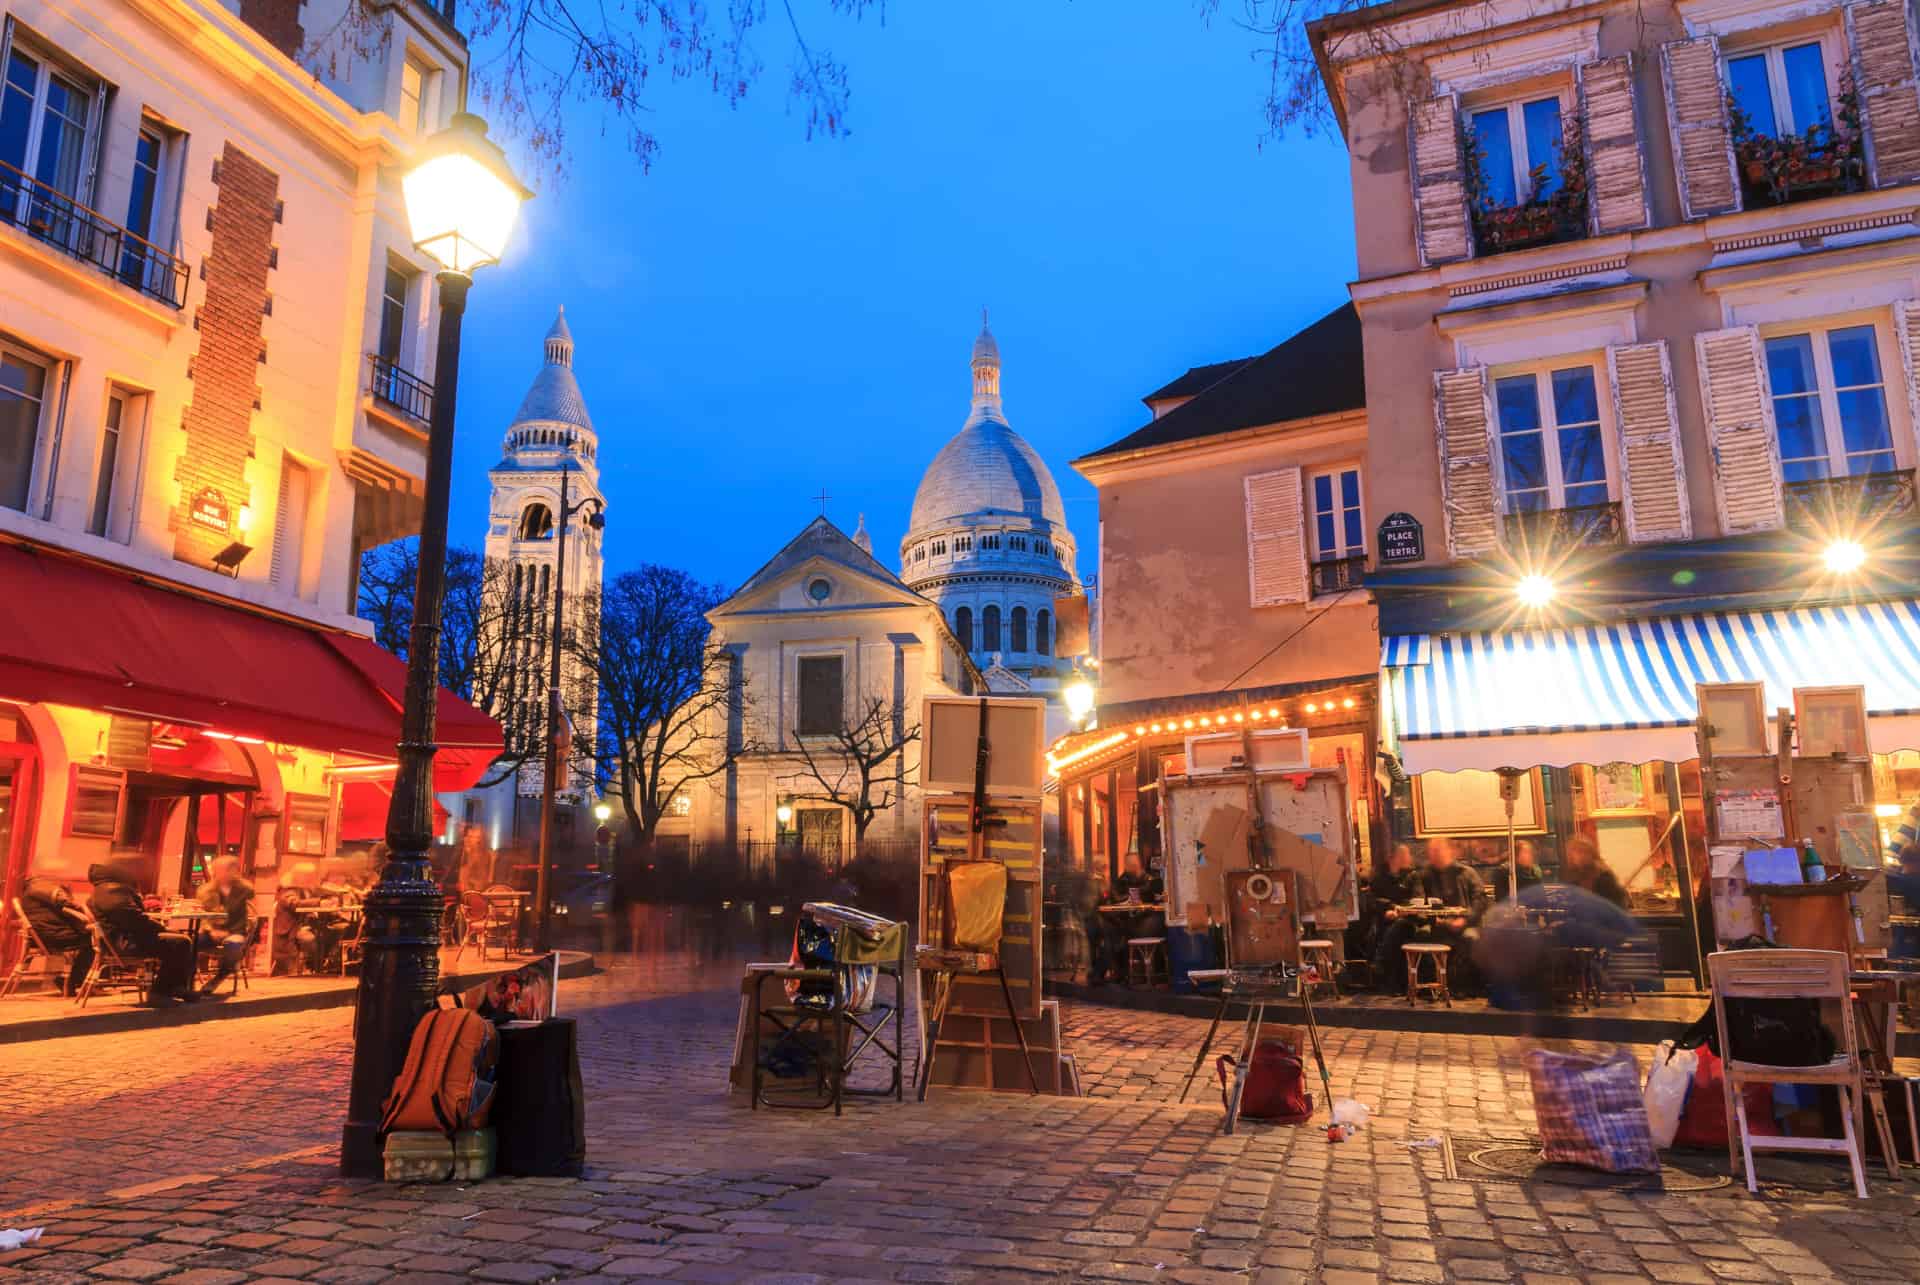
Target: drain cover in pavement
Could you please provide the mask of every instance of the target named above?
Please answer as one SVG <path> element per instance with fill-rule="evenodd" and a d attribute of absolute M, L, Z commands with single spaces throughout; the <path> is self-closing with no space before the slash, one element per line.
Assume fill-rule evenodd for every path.
<path fill-rule="evenodd" d="M 1516 1181 L 1536 1181 L 1583 1188 L 1680 1193 L 1703 1192 L 1729 1186 L 1732 1180 L 1726 1175 L 1665 1164 L 1657 1174 L 1612 1174 L 1577 1166 L 1546 1162 L 1538 1146 L 1525 1142 L 1500 1142 L 1464 1150 L 1470 1167 L 1462 1167 L 1461 1177 Z"/>

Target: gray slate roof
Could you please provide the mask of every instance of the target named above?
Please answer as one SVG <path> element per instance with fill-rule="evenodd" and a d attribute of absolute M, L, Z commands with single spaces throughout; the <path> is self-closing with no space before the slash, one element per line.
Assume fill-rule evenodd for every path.
<path fill-rule="evenodd" d="M 1241 430 L 1366 408 L 1361 328 L 1355 307 L 1348 302 L 1262 355 L 1245 362 L 1198 392 L 1193 398 L 1123 438 L 1079 458 L 1090 460 Z"/>

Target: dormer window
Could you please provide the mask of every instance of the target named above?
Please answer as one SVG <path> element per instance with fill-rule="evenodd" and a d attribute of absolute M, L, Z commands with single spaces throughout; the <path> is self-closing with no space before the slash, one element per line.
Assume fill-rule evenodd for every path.
<path fill-rule="evenodd" d="M 1504 208 L 1546 200 L 1560 184 L 1558 153 L 1561 141 L 1561 102 L 1556 96 L 1509 103 L 1471 112 L 1469 136 L 1477 152 L 1481 198 L 1493 208 Z"/>

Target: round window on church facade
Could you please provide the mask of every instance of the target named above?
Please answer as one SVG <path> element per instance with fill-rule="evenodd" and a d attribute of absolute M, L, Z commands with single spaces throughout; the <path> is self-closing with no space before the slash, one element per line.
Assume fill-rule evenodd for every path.
<path fill-rule="evenodd" d="M 825 602 L 830 596 L 832 591 L 830 583 L 825 578 L 816 578 L 809 583 L 807 590 L 809 597 L 816 602 Z"/>

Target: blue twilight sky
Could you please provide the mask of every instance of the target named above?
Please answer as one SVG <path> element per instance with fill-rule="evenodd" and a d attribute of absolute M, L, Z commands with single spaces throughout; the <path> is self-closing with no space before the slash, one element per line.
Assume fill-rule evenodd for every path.
<path fill-rule="evenodd" d="M 1096 570 L 1094 491 L 1067 463 L 1139 426 L 1148 414 L 1138 398 L 1191 365 L 1260 352 L 1343 301 L 1355 256 L 1344 152 L 1325 137 L 1258 145 L 1263 81 L 1247 34 L 1170 0 L 971 0 L 887 6 L 886 21 L 808 30 L 851 69 L 851 136 L 811 141 L 785 102 L 784 48 L 766 46 L 767 74 L 737 110 L 695 84 L 657 85 L 651 104 L 663 149 L 650 174 L 640 172 L 617 129 L 575 113 L 571 172 L 528 205 L 515 252 L 475 281 L 463 347 L 452 540 L 477 547 L 503 431 L 540 362 L 540 340 L 563 302 L 578 345 L 575 365 L 601 439 L 608 575 L 649 560 L 736 586 L 820 511 L 812 495 L 830 492 L 829 516 L 849 533 L 863 511 L 881 560 L 895 569 L 914 491 L 925 466 L 968 414 L 970 347 L 986 304 L 1002 351 L 1005 413 L 1054 470 L 1088 576 Z"/>

